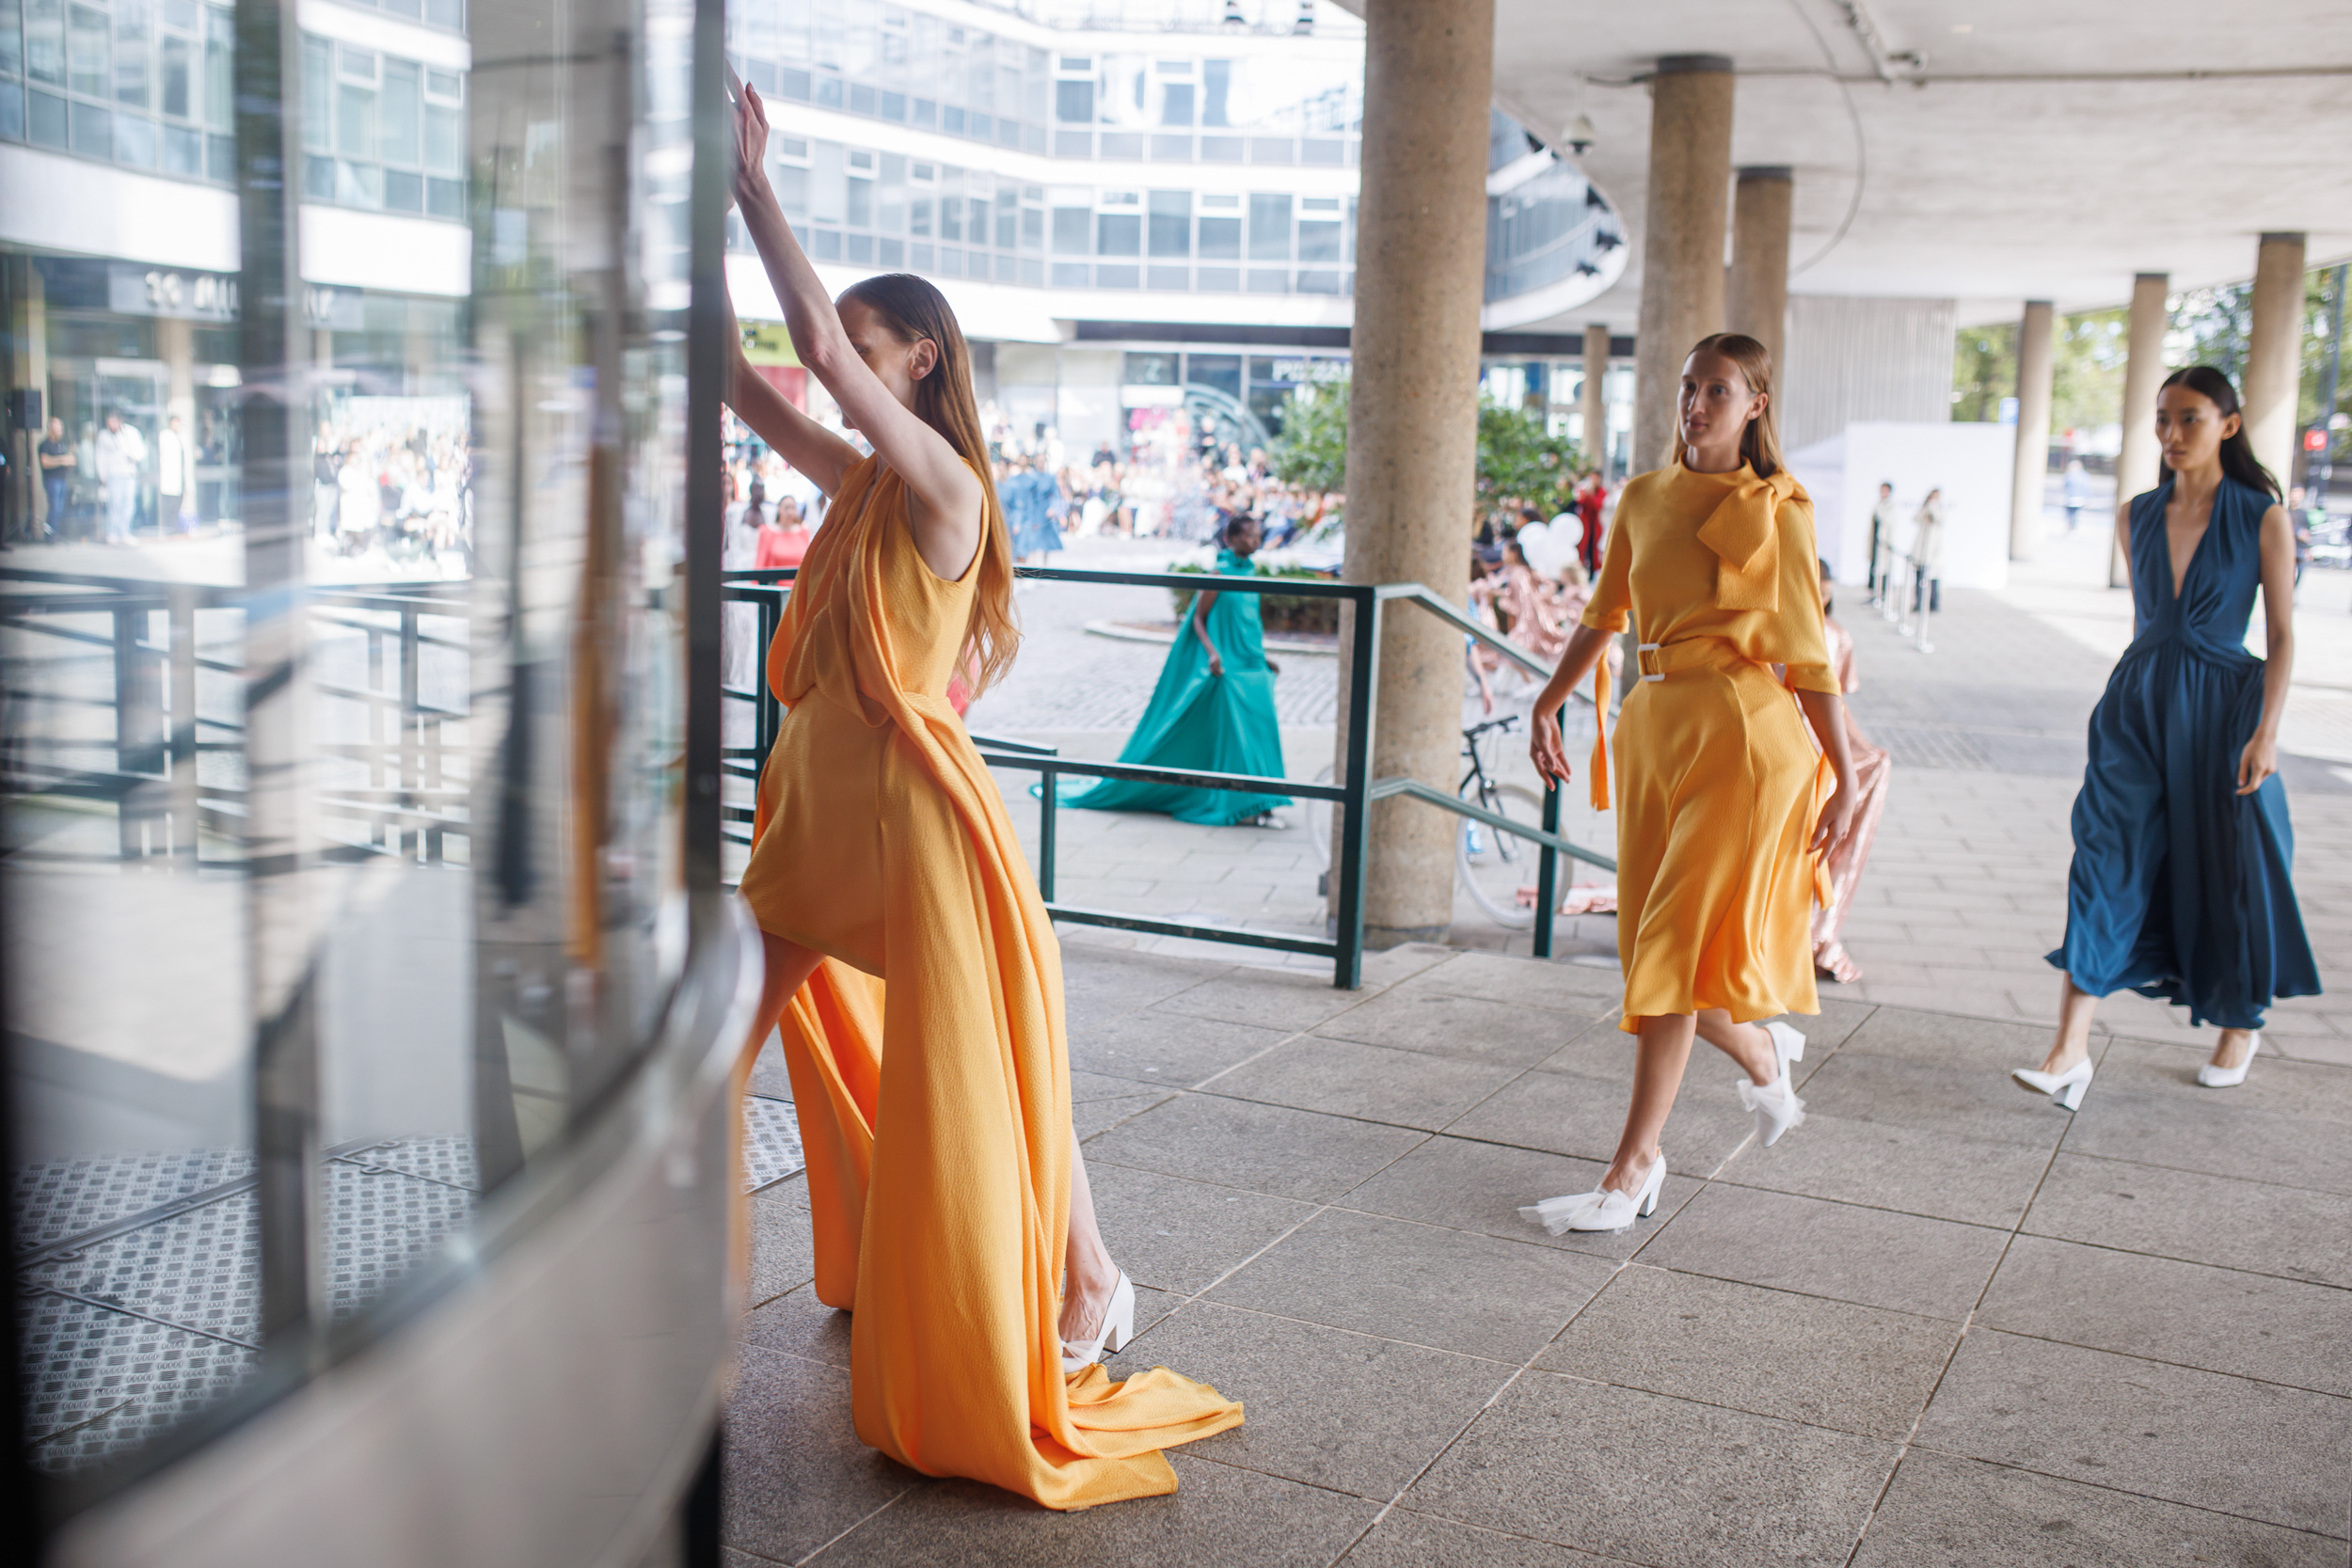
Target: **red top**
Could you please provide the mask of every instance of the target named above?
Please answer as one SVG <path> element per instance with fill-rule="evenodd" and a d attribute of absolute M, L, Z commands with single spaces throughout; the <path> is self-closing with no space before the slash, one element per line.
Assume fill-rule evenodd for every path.
<path fill-rule="evenodd" d="M 803 528 L 787 530 L 771 522 L 764 522 L 757 531 L 755 569 L 762 570 L 782 567 L 800 567 L 812 541 L 812 532 Z"/>

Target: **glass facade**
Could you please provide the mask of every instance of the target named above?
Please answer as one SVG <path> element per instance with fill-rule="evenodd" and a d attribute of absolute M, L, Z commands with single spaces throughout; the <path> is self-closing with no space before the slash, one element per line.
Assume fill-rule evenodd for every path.
<path fill-rule="evenodd" d="M 692 895 L 717 895 L 717 694 L 700 740 L 689 737 L 688 342 L 692 326 L 693 7 L 690 0 L 528 1 L 468 16 L 454 0 L 308 4 L 281 52 L 231 50 L 230 11 L 191 0 L 0 0 L 1 134 L 30 143 L 27 170 L 79 193 L 71 211 L 31 213 L 24 185 L 0 188 L 9 232 L 56 242 L 0 249 L 0 371 L 8 414 L 0 648 L 10 694 L 0 721 L 8 1109 L 24 1358 L 22 1452 L 71 1505 L 139 1470 L 185 1425 L 227 1420 L 357 1345 L 423 1274 L 461 1272 L 491 1196 L 567 1154 L 655 1047 L 697 941 Z M 719 201 L 707 196 L 706 290 L 719 287 Z M 718 572 L 714 434 L 707 589 Z M 251 39 L 292 7 L 246 8 Z M 282 149 L 299 182 L 262 181 Z M 89 237 L 124 254 L 72 253 Z"/>

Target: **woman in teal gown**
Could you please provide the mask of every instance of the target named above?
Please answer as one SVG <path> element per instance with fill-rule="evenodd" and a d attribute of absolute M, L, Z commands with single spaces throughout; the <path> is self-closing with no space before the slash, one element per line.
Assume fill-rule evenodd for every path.
<path fill-rule="evenodd" d="M 1149 706 L 1118 759 L 1120 763 L 1268 777 L 1285 775 L 1273 692 L 1275 671 L 1264 656 L 1259 594 L 1212 592 L 1199 593 L 1167 659 Z M 1180 820 L 1216 826 L 1252 822 L 1291 802 L 1287 797 L 1234 791 L 1212 791 L 1106 779 L 1062 802 L 1086 809 L 1165 813 Z M 1216 570 L 1222 575 L 1253 575 L 1250 560 L 1262 543 L 1261 524 L 1253 515 L 1234 517 L 1224 530 Z"/>

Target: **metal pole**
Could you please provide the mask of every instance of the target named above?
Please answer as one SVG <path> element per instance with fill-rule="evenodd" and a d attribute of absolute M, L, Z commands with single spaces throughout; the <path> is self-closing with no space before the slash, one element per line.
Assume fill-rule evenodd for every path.
<path fill-rule="evenodd" d="M 1549 845 L 1540 847 L 1533 955 L 1547 959 L 1553 956 L 1555 915 L 1559 901 L 1559 854 Z M 1561 810 L 1560 789 L 1556 781 L 1548 781 L 1542 804 L 1541 825 L 1548 833 L 1558 833 Z M 1565 717 L 1565 705 L 1553 717 Z M 1597 723 L 1605 721 L 1605 715 L 1597 715 Z"/>
<path fill-rule="evenodd" d="M 197 769 L 197 722 L 195 707 L 197 660 L 195 589 L 179 584 L 171 590 L 169 615 L 169 694 L 170 721 L 169 759 L 172 847 L 174 859 L 191 870 L 199 863 L 199 801 Z"/>
<path fill-rule="evenodd" d="M 1055 769 L 1049 767 L 1041 769 L 1038 884 L 1041 899 L 1050 905 L 1056 898 L 1057 835 L 1057 777 Z"/>
<path fill-rule="evenodd" d="M 1382 605 L 1375 592 L 1365 587 L 1356 596 L 1352 629 L 1345 788 L 1338 872 L 1335 988 L 1352 990 L 1360 988 L 1364 927 L 1363 890 L 1369 846 L 1369 799 L 1372 748 Z"/>
<path fill-rule="evenodd" d="M 723 270 L 724 215 L 732 173 L 733 141 L 723 66 L 724 0 L 696 0 L 693 45 L 693 156 L 689 214 L 691 293 L 687 326 L 686 545 L 687 664 L 685 855 L 688 888 L 694 893 L 714 893 L 721 885 L 722 811 L 721 631 L 723 616 L 721 584 L 723 520 L 722 413 L 730 346 L 724 341 L 727 286 Z"/>
<path fill-rule="evenodd" d="M 2344 297 L 2348 267 L 2341 262 L 2334 270 L 2331 293 L 2329 354 L 2322 383 L 2317 418 L 2324 441 L 2307 470 L 2307 504 L 2325 511 L 2332 480 L 2332 454 L 2336 439 L 2332 424 L 2337 401 L 2342 353 Z"/>

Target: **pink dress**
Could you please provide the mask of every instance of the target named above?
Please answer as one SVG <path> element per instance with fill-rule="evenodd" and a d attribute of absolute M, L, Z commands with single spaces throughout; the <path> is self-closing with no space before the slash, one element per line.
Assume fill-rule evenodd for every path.
<path fill-rule="evenodd" d="M 1814 911 L 1811 929 L 1817 971 L 1839 982 L 1851 984 L 1860 979 L 1862 971 L 1842 946 L 1839 936 L 1865 870 L 1886 800 L 1892 762 L 1887 752 L 1872 743 L 1859 726 L 1848 705 L 1844 720 L 1862 804 L 1848 836 L 1824 862 L 1833 891 L 1833 902 Z M 1832 618 L 1824 616 L 1824 629 L 1833 669 L 1844 692 L 1851 693 L 1858 688 L 1852 635 Z"/>

